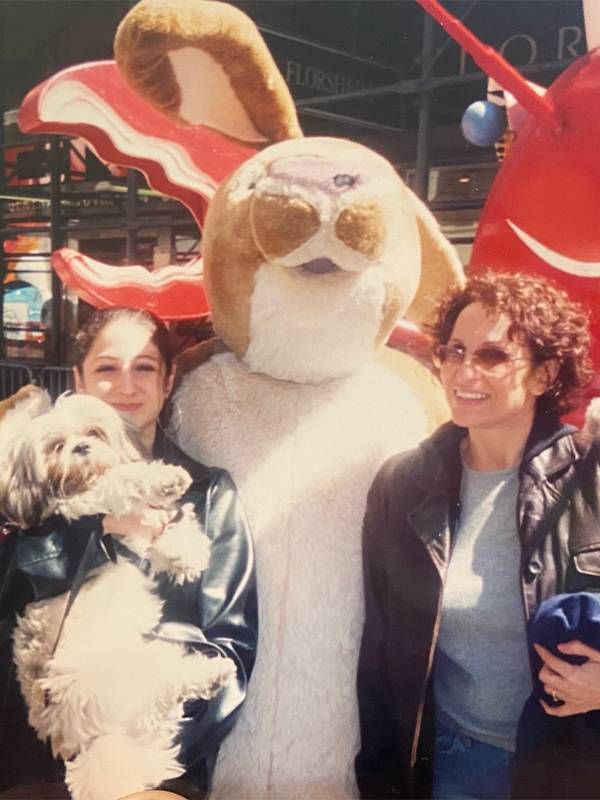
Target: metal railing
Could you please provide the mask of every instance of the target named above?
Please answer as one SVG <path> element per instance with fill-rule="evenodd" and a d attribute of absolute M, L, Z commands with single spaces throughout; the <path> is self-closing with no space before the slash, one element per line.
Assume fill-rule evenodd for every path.
<path fill-rule="evenodd" d="M 19 364 L 12 362 L 0 361 L 0 400 L 7 398 L 16 392 L 24 385 L 35 383 L 33 372 L 27 365 Z"/>
<path fill-rule="evenodd" d="M 73 388 L 72 368 L 66 367 L 45 366 L 36 368 L 29 365 L 0 360 L 0 400 L 6 399 L 15 393 L 22 387 L 28 384 L 34 384 L 46 389 L 54 401 L 62 393 Z"/>
<path fill-rule="evenodd" d="M 61 393 L 73 389 L 73 379 L 72 368 L 68 367 L 46 366 L 40 370 L 37 384 L 47 390 L 54 401 Z"/>

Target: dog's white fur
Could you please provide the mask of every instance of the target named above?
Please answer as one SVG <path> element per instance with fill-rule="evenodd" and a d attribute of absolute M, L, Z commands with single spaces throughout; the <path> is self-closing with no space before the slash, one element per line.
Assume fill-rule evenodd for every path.
<path fill-rule="evenodd" d="M 75 800 L 110 800 L 155 786 L 184 772 L 174 740 L 180 724 L 185 699 L 212 697 L 233 675 L 236 667 L 229 658 L 209 658 L 198 652 L 187 652 L 185 646 L 151 636 L 161 620 L 163 602 L 156 590 L 155 574 L 167 573 L 176 584 L 197 578 L 209 562 L 209 542 L 193 512 L 193 506 L 187 503 L 156 540 L 133 536 L 123 537 L 123 544 L 150 563 L 149 576 L 123 557 L 102 566 L 85 582 L 75 600 L 53 653 L 67 599 L 66 595 L 29 604 L 14 633 L 14 656 L 19 682 L 29 709 L 29 721 L 42 740 L 49 739 L 54 753 L 66 760 L 66 782 Z M 100 400 L 80 394 L 63 398 L 48 412 L 38 398 L 13 409 L 0 426 L 0 511 L 24 528 L 32 527 L 55 512 L 72 521 L 84 515 L 103 513 L 118 516 L 138 512 L 149 506 L 171 507 L 190 485 L 190 476 L 180 467 L 144 461 L 127 437 L 124 424 L 116 412 Z"/>

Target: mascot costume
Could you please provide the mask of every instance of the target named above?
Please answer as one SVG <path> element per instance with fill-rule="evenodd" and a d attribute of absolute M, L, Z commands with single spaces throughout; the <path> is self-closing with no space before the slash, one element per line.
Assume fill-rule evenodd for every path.
<path fill-rule="evenodd" d="M 214 795 L 226 798 L 348 798 L 356 796 L 353 761 L 358 745 L 355 675 L 362 620 L 361 525 L 367 491 L 376 470 L 389 454 L 414 446 L 426 433 L 439 391 L 429 376 L 421 382 L 422 403 L 395 371 L 375 362 L 375 350 L 387 340 L 399 317 L 422 324 L 443 290 L 463 279 L 461 263 L 428 210 L 403 183 L 391 165 L 373 151 L 347 140 L 302 137 L 291 96 L 254 24 L 234 6 L 202 0 L 142 0 L 122 21 L 115 40 L 116 61 L 69 68 L 35 89 L 24 101 L 19 120 L 25 130 L 74 133 L 87 139 L 104 160 L 142 169 L 154 187 L 185 202 L 203 228 L 201 285 L 198 263 L 148 273 L 140 267 L 109 268 L 70 250 L 57 253 L 53 262 L 64 280 L 94 305 L 143 305 L 170 319 L 196 316 L 209 306 L 220 344 L 184 357 L 173 423 L 179 443 L 193 457 L 228 468 L 238 486 L 256 542 L 260 611 L 259 653 L 248 698 L 237 725 L 223 745 L 215 772 Z"/>

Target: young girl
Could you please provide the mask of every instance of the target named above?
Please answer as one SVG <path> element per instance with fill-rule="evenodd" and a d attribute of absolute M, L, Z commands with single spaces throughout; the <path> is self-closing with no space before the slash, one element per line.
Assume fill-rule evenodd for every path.
<path fill-rule="evenodd" d="M 253 550 L 250 536 L 231 477 L 222 469 L 203 466 L 186 456 L 166 434 L 159 420 L 173 386 L 173 356 L 168 329 L 148 312 L 121 309 L 97 311 L 76 336 L 75 390 L 98 397 L 114 407 L 134 428 L 148 457 L 186 468 L 194 481 L 182 501 L 194 504 L 196 514 L 211 541 L 210 563 L 199 580 L 178 587 L 166 578 L 160 585 L 164 603 L 163 622 L 183 623 L 203 633 L 202 651 L 218 653 L 235 660 L 238 676 L 211 700 L 189 701 L 185 707 L 186 718 L 181 730 L 180 757 L 187 770 L 181 777 L 160 786 L 190 799 L 206 796 L 220 742 L 233 725 L 245 696 L 248 679 L 254 660 L 257 631 L 257 616 Z M 67 525 L 58 520 L 49 545 L 41 558 L 39 544 L 29 560 L 21 547 L 19 557 L 15 558 L 16 533 L 0 540 L 0 791 L 0 798 L 68 797 L 62 764 L 52 758 L 48 745 L 39 742 L 27 722 L 27 714 L 14 673 L 11 634 L 15 619 L 26 603 L 68 591 L 79 559 L 73 548 L 73 524 L 64 539 Z M 170 520 L 167 511 L 149 509 L 142 514 L 123 517 L 85 518 L 74 525 L 102 527 L 102 532 L 116 536 L 133 532 L 151 537 L 159 536 Z M 35 537 L 36 531 L 27 531 L 27 536 Z M 176 425 L 177 410 L 171 412 Z"/>

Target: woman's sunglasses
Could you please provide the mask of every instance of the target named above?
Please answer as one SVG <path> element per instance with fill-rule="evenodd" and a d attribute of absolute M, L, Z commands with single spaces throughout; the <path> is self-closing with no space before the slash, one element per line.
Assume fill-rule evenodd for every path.
<path fill-rule="evenodd" d="M 497 372 L 510 363 L 517 361 L 526 361 L 531 359 L 512 355 L 502 348 L 494 346 L 485 346 L 477 349 L 467 358 L 466 348 L 456 345 L 440 344 L 435 347 L 433 354 L 433 360 L 436 367 L 440 369 L 444 366 L 458 367 L 464 363 L 469 363 L 480 371 L 486 373 L 492 373 Z"/>

